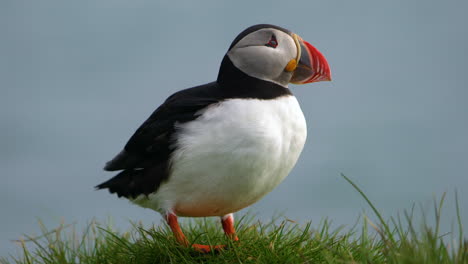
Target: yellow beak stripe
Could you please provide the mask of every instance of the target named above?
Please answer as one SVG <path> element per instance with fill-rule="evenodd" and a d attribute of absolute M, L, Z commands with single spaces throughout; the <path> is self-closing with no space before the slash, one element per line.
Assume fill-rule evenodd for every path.
<path fill-rule="evenodd" d="M 291 59 L 288 63 L 285 68 L 285 71 L 290 72 L 295 70 L 301 56 L 301 50 L 299 40 L 300 37 L 296 34 L 293 33 L 292 36 L 296 45 L 297 49 L 297 54 L 296 59 Z"/>
<path fill-rule="evenodd" d="M 288 63 L 285 68 L 285 71 L 290 72 L 294 71 L 296 69 L 297 65 L 297 61 L 295 59 L 291 59 Z"/>

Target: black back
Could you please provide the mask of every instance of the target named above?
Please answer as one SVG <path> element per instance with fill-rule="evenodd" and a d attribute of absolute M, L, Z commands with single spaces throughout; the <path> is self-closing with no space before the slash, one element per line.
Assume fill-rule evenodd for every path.
<path fill-rule="evenodd" d="M 283 96 L 291 95 L 290 90 L 277 84 L 251 77 L 247 75 L 235 67 L 229 58 L 225 56 L 221 64 L 217 81 L 177 92 L 169 97 L 164 103 L 153 112 L 150 116 L 136 131 L 125 146 L 123 151 L 105 165 L 104 169 L 108 171 L 122 171 L 114 177 L 95 187 L 99 189 L 108 188 L 111 193 L 115 193 L 120 197 L 135 198 L 140 195 L 147 195 L 157 191 L 160 185 L 170 177 L 170 162 L 172 153 L 176 146 L 177 136 L 176 122 L 183 123 L 195 120 L 199 116 L 198 111 L 213 104 L 220 103 L 224 100 L 238 98 L 251 98 L 267 100 L 273 99 Z M 266 25 L 258 25 L 245 30 L 234 40 L 233 45 L 247 34 Z M 265 26 L 279 28 L 271 25 Z"/>

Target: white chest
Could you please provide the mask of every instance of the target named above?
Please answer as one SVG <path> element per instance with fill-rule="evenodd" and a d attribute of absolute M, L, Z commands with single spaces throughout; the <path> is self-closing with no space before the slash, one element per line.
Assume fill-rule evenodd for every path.
<path fill-rule="evenodd" d="M 177 149 L 172 156 L 172 171 L 168 182 L 162 184 L 157 192 L 141 205 L 160 211 L 173 210 L 181 216 L 209 216 L 222 215 L 237 211 L 257 201 L 278 185 L 289 173 L 295 164 L 303 148 L 307 133 L 305 120 L 296 98 L 292 96 L 286 96 L 273 100 L 241 99 L 226 100 L 203 111 L 198 119 L 179 125 L 177 136 Z"/>

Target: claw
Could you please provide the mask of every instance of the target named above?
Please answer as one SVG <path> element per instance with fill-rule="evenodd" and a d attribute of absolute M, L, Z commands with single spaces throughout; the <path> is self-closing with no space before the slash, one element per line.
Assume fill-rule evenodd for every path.
<path fill-rule="evenodd" d="M 227 248 L 226 245 L 217 245 L 213 246 L 197 244 L 192 244 L 192 248 L 197 251 L 201 253 L 209 253 L 213 250 L 217 252 L 219 252 Z"/>
<path fill-rule="evenodd" d="M 186 247 L 190 247 L 190 243 L 189 242 L 183 233 L 178 223 L 177 217 L 173 212 L 168 212 L 165 214 L 165 218 L 175 237 L 178 243 Z M 221 217 L 221 222 L 225 233 L 227 237 L 234 241 L 238 241 L 239 240 L 235 232 L 233 214 L 229 214 Z M 198 244 L 192 244 L 191 246 L 194 250 L 203 253 L 208 253 L 212 251 L 220 252 L 221 251 L 227 249 L 227 245 L 217 245 L 213 246 Z"/>

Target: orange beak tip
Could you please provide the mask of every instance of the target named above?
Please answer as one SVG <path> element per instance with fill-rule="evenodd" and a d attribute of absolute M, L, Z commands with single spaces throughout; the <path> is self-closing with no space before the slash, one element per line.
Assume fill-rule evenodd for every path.
<path fill-rule="evenodd" d="M 301 46 L 301 59 L 298 63 L 304 65 L 301 70 L 303 71 L 297 73 L 297 75 L 293 78 L 296 83 L 302 84 L 315 82 L 326 81 L 331 81 L 331 71 L 328 63 L 324 55 L 316 48 L 306 41 L 300 40 Z"/>

